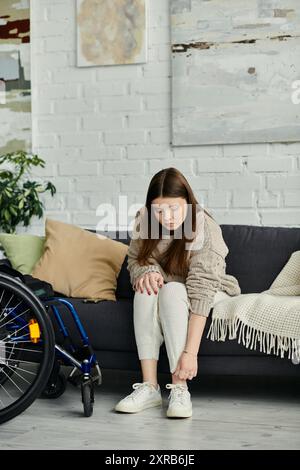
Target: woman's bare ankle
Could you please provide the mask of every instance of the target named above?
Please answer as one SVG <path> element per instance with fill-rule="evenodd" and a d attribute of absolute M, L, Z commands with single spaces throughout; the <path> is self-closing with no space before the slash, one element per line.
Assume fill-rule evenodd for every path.
<path fill-rule="evenodd" d="M 183 380 L 179 378 L 173 374 L 172 375 L 172 384 L 177 385 L 175 384 L 179 384 L 187 386 L 187 384 L 186 380 Z"/>

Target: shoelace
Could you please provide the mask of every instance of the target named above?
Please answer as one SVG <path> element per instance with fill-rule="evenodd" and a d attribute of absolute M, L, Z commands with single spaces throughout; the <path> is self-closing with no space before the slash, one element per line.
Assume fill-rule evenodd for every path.
<path fill-rule="evenodd" d="M 188 389 L 186 386 L 179 384 L 166 384 L 166 388 L 169 389 L 171 389 L 171 392 L 168 398 L 170 400 L 177 400 L 181 402 L 182 404 L 184 403 L 185 393 L 186 391 L 187 393 Z"/>
<path fill-rule="evenodd" d="M 132 386 L 132 388 L 135 390 L 130 394 L 130 398 L 136 397 L 137 396 L 144 392 L 147 388 L 148 387 L 152 387 L 152 384 L 149 382 L 144 382 L 142 383 L 134 383 Z"/>

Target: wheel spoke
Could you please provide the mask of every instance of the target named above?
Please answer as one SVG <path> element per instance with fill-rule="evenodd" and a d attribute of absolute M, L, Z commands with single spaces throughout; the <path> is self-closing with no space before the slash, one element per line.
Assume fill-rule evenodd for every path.
<path fill-rule="evenodd" d="M 6 365 L 13 373 L 14 374 L 15 374 L 23 380 L 28 384 L 30 385 L 30 382 L 26 379 L 20 374 L 16 371 L 18 370 L 22 370 L 19 368 L 13 368 L 7 364 Z M 34 373 L 33 375 L 35 375 Z"/>
<path fill-rule="evenodd" d="M 2 317 L 3 316 L 5 311 L 9 304 L 11 300 L 14 296 L 13 294 L 10 299 L 7 303 L 6 305 L 3 309 L 3 311 L 1 315 L 0 316 L 0 321 Z"/>
<path fill-rule="evenodd" d="M 18 315 L 9 320 L 8 322 L 2 325 L 0 321 L 0 327 L 3 328 L 10 323 L 14 322 L 15 320 L 23 315 L 31 309 L 28 309 Z M 10 313 L 11 315 L 11 312 Z"/>
<path fill-rule="evenodd" d="M 11 348 L 14 350 L 11 352 L 16 351 L 22 351 L 36 353 L 42 353 L 42 351 L 40 350 L 27 349 L 23 348 L 19 348 L 11 346 Z M 10 346 L 6 346 L 6 350 L 10 348 Z M 5 344 L 7 345 L 8 343 L 6 342 Z M 16 344 L 20 344 L 18 343 L 13 343 Z M 27 341 L 30 342 L 32 341 Z"/>
<path fill-rule="evenodd" d="M 8 396 L 12 399 L 13 399 L 13 398 L 2 384 L 0 384 L 0 386 Z M 2 400 L 1 401 L 3 404 Z"/>
<path fill-rule="evenodd" d="M 24 325 L 13 333 L 14 335 L 20 331 L 22 331 L 24 328 L 29 327 L 29 324 L 27 323 L 28 324 Z M 11 333 L 10 335 L 9 333 L 5 338 L 4 337 L 2 341 L 5 342 L 3 343 L 8 342 L 5 340 L 9 339 L 9 341 L 12 337 Z"/>
<path fill-rule="evenodd" d="M 24 393 L 22 389 L 19 387 L 18 386 L 11 377 L 12 376 L 9 376 L 3 369 L 2 373 L 4 373 L 4 374 L 7 378 L 7 380 L 11 382 L 13 384 L 14 384 L 17 389 L 22 393 Z"/>
<path fill-rule="evenodd" d="M 19 363 L 21 362 L 25 364 L 35 364 L 36 366 L 36 362 L 32 361 L 27 361 L 20 359 L 9 359 L 9 362 L 15 362 Z"/>

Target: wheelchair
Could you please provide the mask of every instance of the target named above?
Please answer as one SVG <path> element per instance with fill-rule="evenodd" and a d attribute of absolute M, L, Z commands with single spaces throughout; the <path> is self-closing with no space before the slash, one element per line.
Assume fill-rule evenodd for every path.
<path fill-rule="evenodd" d="M 0 425 L 25 411 L 37 398 L 57 398 L 65 391 L 67 380 L 76 387 L 80 387 L 84 416 L 89 417 L 93 414 L 94 394 L 94 385 L 100 385 L 102 381 L 101 370 L 89 343 L 87 335 L 73 305 L 66 299 L 59 297 L 53 297 L 42 300 L 29 289 L 20 279 L 0 272 Z M 81 340 L 80 346 L 74 346 L 63 321 L 60 310 L 63 304 L 68 310 L 79 332 Z M 60 371 L 61 365 L 73 366 L 68 378 Z M 56 330 L 63 338 L 62 346 L 56 342 Z"/>

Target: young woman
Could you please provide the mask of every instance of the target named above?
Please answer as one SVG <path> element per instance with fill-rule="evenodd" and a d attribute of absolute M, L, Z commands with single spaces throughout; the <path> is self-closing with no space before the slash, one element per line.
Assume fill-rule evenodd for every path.
<path fill-rule="evenodd" d="M 187 382 L 198 374 L 197 355 L 206 321 L 211 309 L 219 300 L 242 293 L 236 278 L 225 273 L 226 264 L 225 259 L 229 251 L 223 239 L 221 228 L 209 213 L 199 205 L 187 180 L 177 169 L 170 167 L 162 170 L 152 177 L 148 190 L 145 205 L 136 213 L 134 227 L 128 251 L 128 269 L 135 294 L 133 303 L 134 331 L 143 378 L 143 382 L 133 384 L 134 391 L 116 404 L 115 411 L 133 413 L 155 406 L 162 406 L 161 388 L 157 382 L 157 365 L 161 344 L 165 342 L 173 382 L 165 387 L 170 390 L 167 417 L 192 417 L 192 404 Z"/>

